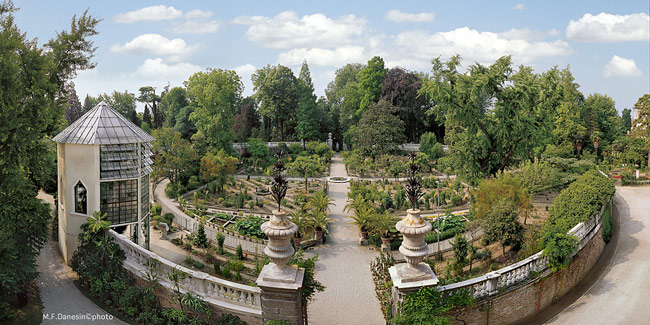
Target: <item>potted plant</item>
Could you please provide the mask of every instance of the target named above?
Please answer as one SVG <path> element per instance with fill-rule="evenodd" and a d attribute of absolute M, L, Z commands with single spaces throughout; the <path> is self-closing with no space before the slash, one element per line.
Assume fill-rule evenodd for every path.
<path fill-rule="evenodd" d="M 328 223 L 332 221 L 328 216 L 325 211 L 321 210 L 314 210 L 309 214 L 310 226 L 314 227 L 315 236 L 317 240 L 322 240 L 323 231 L 327 228 Z"/>
<path fill-rule="evenodd" d="M 366 203 L 358 206 L 357 208 L 353 208 L 354 212 L 354 216 L 349 216 L 353 221 L 353 223 L 357 225 L 359 229 L 360 233 L 362 239 L 368 239 L 368 231 L 371 227 L 371 223 L 372 223 L 376 215 L 376 211 L 373 207 Z"/>
<path fill-rule="evenodd" d="M 380 236 L 381 238 L 382 244 L 387 246 L 390 245 L 390 232 L 396 232 L 395 225 L 399 218 L 390 214 L 389 211 L 385 211 L 382 213 L 378 213 L 375 218 L 371 223 L 372 233 Z"/>
<path fill-rule="evenodd" d="M 298 231 L 294 235 L 293 241 L 296 247 L 300 246 L 301 240 L 307 229 L 311 227 L 308 212 L 305 206 L 301 205 L 297 211 L 288 213 L 291 217 L 291 221 L 298 227 Z"/>

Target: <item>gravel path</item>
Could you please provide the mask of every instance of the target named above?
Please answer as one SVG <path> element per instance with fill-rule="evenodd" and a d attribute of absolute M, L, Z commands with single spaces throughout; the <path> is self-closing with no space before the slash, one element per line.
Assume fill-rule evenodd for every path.
<path fill-rule="evenodd" d="M 620 228 L 620 240 L 614 258 L 600 279 L 581 297 L 549 322 L 555 324 L 648 324 L 650 317 L 650 304 L 647 296 L 650 291 L 650 238 L 650 187 L 618 187 L 614 200 L 619 212 Z"/>
<path fill-rule="evenodd" d="M 343 210 L 346 204 L 349 183 L 334 183 L 330 182 L 328 195 L 335 201 L 331 209 L 333 222 L 329 226 L 329 235 L 327 239 L 327 243 L 310 252 L 319 253 L 319 259 L 316 265 L 316 278 L 326 286 L 325 292 L 315 294 L 315 300 L 308 306 L 309 320 L 310 324 L 385 324 L 379 303 L 374 293 L 374 285 L 370 271 L 370 263 L 379 253 L 371 250 L 366 247 L 359 246 L 358 241 L 359 236 L 356 226 L 350 223 L 350 219 L 344 214 Z M 337 176 L 348 177 L 341 157 L 337 155 L 331 162 L 330 176 Z"/>
<path fill-rule="evenodd" d="M 58 243 L 50 240 L 42 250 L 37 260 L 38 270 L 41 276 L 36 280 L 40 290 L 41 298 L 44 307 L 43 311 L 44 315 L 53 316 L 55 319 L 44 319 L 42 324 L 86 324 L 90 323 L 95 324 L 126 324 L 115 317 L 111 320 L 94 320 L 90 317 L 113 317 L 82 294 L 72 282 L 76 278 L 76 274 L 69 266 L 65 264 L 61 255 L 58 249 Z M 39 198 L 53 205 L 53 200 L 51 196 L 40 192 L 38 198 Z M 85 319 L 75 320 L 67 320 L 61 319 L 61 316 L 86 317 Z"/>

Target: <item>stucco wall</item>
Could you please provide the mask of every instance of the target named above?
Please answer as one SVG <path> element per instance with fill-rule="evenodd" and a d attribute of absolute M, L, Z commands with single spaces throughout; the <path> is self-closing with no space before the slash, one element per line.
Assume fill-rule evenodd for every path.
<path fill-rule="evenodd" d="M 516 287 L 495 297 L 482 300 L 473 305 L 454 312 L 454 324 L 508 324 L 515 323 L 534 316 L 570 291 L 580 282 L 596 263 L 605 247 L 605 243 L 602 239 L 602 229 L 599 229 L 585 247 L 576 254 L 567 268 L 536 279 L 523 285 Z"/>
<path fill-rule="evenodd" d="M 80 226 L 87 222 L 87 218 L 95 211 L 99 211 L 100 205 L 99 172 L 100 165 L 99 154 L 99 145 L 62 144 L 58 142 L 57 147 L 58 179 L 58 192 L 59 204 L 58 208 L 59 220 L 59 247 L 65 262 L 69 264 L 77 245 L 77 236 L 81 231 Z M 79 180 L 83 183 L 87 191 L 87 214 L 74 213 L 74 187 Z"/>

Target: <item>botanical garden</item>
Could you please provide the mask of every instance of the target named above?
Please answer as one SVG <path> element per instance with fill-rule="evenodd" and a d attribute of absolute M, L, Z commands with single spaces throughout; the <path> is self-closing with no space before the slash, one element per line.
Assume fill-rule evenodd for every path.
<path fill-rule="evenodd" d="M 487 64 L 464 62 L 458 54 L 445 59 L 433 56 L 427 74 L 386 65 L 381 56 L 339 67 L 321 97 L 317 96 L 307 60 L 296 73 L 282 64 L 266 65 L 252 73 L 253 95 L 243 96 L 244 80 L 236 71 L 215 67 L 191 74 L 182 85 L 160 89 L 142 84 L 138 94 L 116 91 L 79 99 L 72 81 L 79 71 L 95 68 L 93 39 L 101 21 L 87 13 L 73 18 L 70 28 L 42 45 L 30 39 L 16 26 L 12 2 L 1 3 L 0 96 L 2 100 L 0 135 L 0 322 L 30 323 L 40 316 L 37 261 L 41 248 L 55 246 L 58 264 L 69 265 L 75 274 L 74 286 L 88 299 L 122 322 L 152 324 L 267 324 L 350 323 L 358 312 L 361 323 L 412 324 L 502 323 L 529 321 L 581 282 L 616 238 L 619 189 L 650 184 L 650 94 L 641 94 L 633 107 L 619 111 L 613 99 L 604 93 L 583 94 L 569 67 L 555 67 L 542 71 L 513 63 L 512 56 L 503 56 Z M 508 310 L 513 301 L 521 301 L 520 310 Z"/>

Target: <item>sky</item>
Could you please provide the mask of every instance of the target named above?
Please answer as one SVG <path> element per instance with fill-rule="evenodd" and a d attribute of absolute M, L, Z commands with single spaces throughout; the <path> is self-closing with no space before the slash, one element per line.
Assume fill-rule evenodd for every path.
<path fill-rule="evenodd" d="M 348 63 L 365 63 L 374 56 L 382 56 L 388 68 L 399 67 L 414 71 L 430 72 L 432 58 L 446 59 L 456 54 L 461 55 L 463 68 L 475 64 L 490 64 L 502 56 L 511 54 L 514 64 L 530 66 L 541 73 L 555 66 L 562 68 L 569 66 L 583 94 L 607 94 L 615 100 L 617 109 L 631 108 L 640 96 L 650 92 L 650 1 L 384 1 L 174 1 L 28 1 L 14 1 L 19 10 L 15 14 L 17 26 L 31 38 L 37 38 L 41 45 L 56 36 L 57 31 L 69 29 L 71 18 L 84 12 L 101 19 L 97 35 L 92 38 L 97 49 L 95 55 L 96 68 L 80 72 L 74 82 L 79 98 L 124 90 L 137 94 L 140 86 L 154 86 L 160 93 L 166 85 L 181 86 L 193 73 L 210 68 L 233 69 L 242 77 L 245 96 L 253 94 L 250 75 L 268 64 L 289 66 L 297 76 L 303 60 L 308 62 L 317 95 L 321 96 L 338 69 Z"/>

